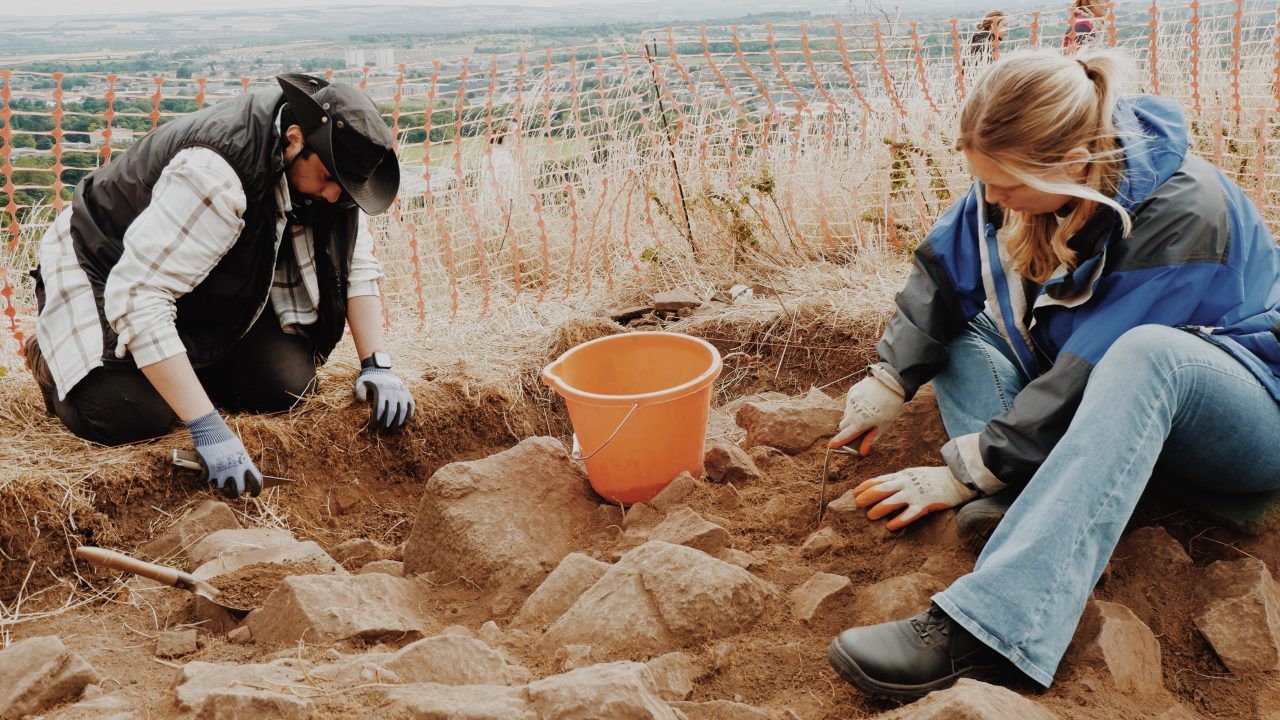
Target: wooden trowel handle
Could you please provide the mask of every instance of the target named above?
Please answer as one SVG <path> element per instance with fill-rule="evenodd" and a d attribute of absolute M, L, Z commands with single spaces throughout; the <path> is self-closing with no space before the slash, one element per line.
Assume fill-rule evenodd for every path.
<path fill-rule="evenodd" d="M 189 589 L 194 585 L 194 579 L 189 574 L 174 568 L 148 562 L 114 551 L 98 547 L 82 546 L 75 549 L 76 556 L 98 566 L 130 573 L 154 580 L 165 585 Z"/>

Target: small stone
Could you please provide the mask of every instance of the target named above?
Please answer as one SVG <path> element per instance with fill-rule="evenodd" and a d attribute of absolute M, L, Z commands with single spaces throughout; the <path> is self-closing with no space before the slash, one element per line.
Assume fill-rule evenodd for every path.
<path fill-rule="evenodd" d="M 1077 637 L 1082 646 L 1079 658 L 1081 664 L 1099 669 L 1121 691 L 1148 694 L 1160 693 L 1163 689 L 1160 645 L 1149 628 L 1145 625 L 1126 607 L 1117 603 L 1091 600 L 1086 608 Z"/>
<path fill-rule="evenodd" d="M 798 619 L 807 623 L 812 622 L 819 616 L 828 613 L 835 605 L 851 602 L 853 597 L 852 584 L 849 578 L 823 572 L 818 572 L 789 593 L 793 612 Z"/>
<path fill-rule="evenodd" d="M 367 683 L 399 683 L 404 682 L 399 676 L 384 665 L 393 654 L 386 652 L 373 652 L 355 655 L 343 656 L 335 650 L 330 657 L 330 662 L 313 668 L 307 672 L 310 677 L 320 679 L 332 684 L 347 687 Z"/>
<path fill-rule="evenodd" d="M 257 642 L 271 644 L 321 643 L 357 639 L 370 643 L 388 639 L 409 639 L 422 636 L 438 627 L 421 603 L 421 590 L 410 580 L 374 573 L 362 575 L 305 575 L 288 577 L 269 595 L 262 608 L 248 616 L 247 622 Z"/>
<path fill-rule="evenodd" d="M 267 664 L 217 664 L 195 661 L 181 667 L 175 685 L 175 699 L 179 709 L 194 714 L 200 718 L 247 718 L 268 717 L 289 720 L 303 720 L 311 716 L 313 705 L 310 700 L 299 696 L 287 688 L 307 682 L 304 673 L 284 660 Z"/>
<path fill-rule="evenodd" d="M 1280 591 L 1265 564 L 1253 558 L 1215 562 L 1206 569 L 1201 585 L 1205 593 L 1204 610 L 1193 620 L 1196 626 L 1208 641 L 1228 669 L 1237 674 L 1246 674 L 1280 669 Z"/>
<path fill-rule="evenodd" d="M 728 532 L 722 527 L 708 521 L 686 506 L 680 506 L 672 511 L 666 518 L 648 533 L 648 539 L 696 548 L 714 556 L 727 546 L 730 540 Z"/>
<path fill-rule="evenodd" d="M 704 458 L 704 467 L 708 479 L 714 482 L 742 485 L 760 481 L 763 475 L 751 457 L 737 445 L 727 440 L 715 440 L 708 442 Z"/>
<path fill-rule="evenodd" d="M 856 494 L 852 489 L 847 491 L 835 499 L 828 502 L 824 515 L 824 521 L 829 522 L 832 528 L 847 528 L 853 526 L 859 521 L 864 519 L 864 510 L 856 506 L 855 500 Z"/>
<path fill-rule="evenodd" d="M 441 635 L 420 640 L 407 646 L 385 660 L 382 665 L 396 674 L 404 683 L 418 683 L 425 682 L 452 685 L 494 684 L 519 685 L 530 680 L 530 672 L 521 666 L 509 663 L 503 655 L 477 639 Z"/>
<path fill-rule="evenodd" d="M 197 633 L 195 629 L 185 629 L 174 631 L 162 631 L 157 636 L 155 652 L 157 657 L 166 658 L 179 657 L 196 652 L 198 648 L 197 639 Z"/>
<path fill-rule="evenodd" d="M 400 561 L 387 559 L 372 561 L 361 566 L 357 572 L 359 574 L 382 573 L 396 577 L 403 577 L 404 571 L 404 564 Z"/>
<path fill-rule="evenodd" d="M 949 689 L 931 693 L 924 698 L 904 707 L 880 716 L 881 720 L 1061 720 L 1042 706 L 1008 689 L 966 678 L 960 680 Z"/>
<path fill-rule="evenodd" d="M 491 646 L 500 644 L 503 638 L 503 632 L 495 621 L 490 620 L 481 625 L 477 632 L 477 638 L 483 642 Z"/>
<path fill-rule="evenodd" d="M 530 682 L 525 690 L 525 696 L 537 717 L 561 720 L 676 720 L 675 714 L 647 684 L 644 665 L 633 662 L 616 662 L 589 666 L 566 673 Z"/>
<path fill-rule="evenodd" d="M 608 571 L 610 565 L 577 553 L 569 553 L 525 601 L 520 611 L 512 621 L 513 625 L 524 627 L 538 627 L 554 622 L 585 592 Z"/>
<path fill-rule="evenodd" d="M 145 558 L 155 560 L 174 560 L 185 561 L 187 550 L 208 534 L 221 529 L 235 529 L 241 527 L 233 510 L 224 502 L 217 500 L 208 500 L 183 515 L 165 532 L 140 548 L 138 554 Z"/>
<path fill-rule="evenodd" d="M 824 527 L 809 535 L 801 546 L 801 555 L 807 558 L 817 557 L 844 545 L 843 537 L 833 529 L 829 527 Z"/>
<path fill-rule="evenodd" d="M 230 631 L 226 636 L 227 641 L 233 644 L 241 645 L 248 644 L 253 642 L 252 633 L 247 625 L 243 625 Z"/>
<path fill-rule="evenodd" d="M 341 543 L 335 547 L 332 553 L 333 558 L 349 570 L 355 570 L 370 562 L 389 558 L 394 551 L 393 548 L 368 538 L 354 538 Z"/>
<path fill-rule="evenodd" d="M 97 682 L 100 678 L 96 670 L 80 656 L 67 648 L 58 636 L 40 636 L 17 641 L 0 652 L 0 717 L 21 717 L 38 714 L 62 702 L 79 697 L 87 686 Z"/>
<path fill-rule="evenodd" d="M 625 528 L 629 529 L 636 528 L 641 528 L 655 524 L 661 520 L 662 514 L 650 505 L 643 503 L 637 503 L 629 507 L 625 515 L 623 524 Z"/>
<path fill-rule="evenodd" d="M 886 580 L 861 588 L 856 595 L 857 616 L 860 623 L 868 625 L 904 619 L 920 613 L 929 607 L 933 595 L 945 589 L 942 583 L 935 578 L 923 572 L 916 572 Z"/>
<path fill-rule="evenodd" d="M 578 644 L 571 644 L 563 647 L 557 652 L 557 657 L 560 661 L 562 670 L 566 672 L 593 664 L 592 655 L 593 649 L 590 645 Z"/>
<path fill-rule="evenodd" d="M 214 531 L 205 536 L 193 545 L 187 552 L 190 566 L 195 568 L 215 559 L 268 548 L 282 547 L 298 542 L 289 532 L 275 528 L 229 528 Z"/>
<path fill-rule="evenodd" d="M 677 312 L 682 308 L 696 308 L 702 304 L 701 299 L 687 290 L 677 288 L 653 294 L 653 308 L 659 312 Z"/>
<path fill-rule="evenodd" d="M 677 312 L 678 317 L 682 318 L 686 318 L 691 316 L 695 313 L 696 309 L 691 307 L 683 307 L 685 308 L 680 308 Z"/>
<path fill-rule="evenodd" d="M 670 652 L 645 663 L 646 677 L 649 685 L 660 698 L 669 701 L 687 699 L 693 690 L 694 683 L 703 673 L 702 669 L 692 656 L 683 652 Z"/>
<path fill-rule="evenodd" d="M 652 306 L 641 305 L 643 306 L 635 306 L 612 312 L 610 316 L 612 321 L 620 324 L 624 324 L 637 319 L 648 313 L 654 311 Z"/>
<path fill-rule="evenodd" d="M 746 447 L 770 446 L 791 454 L 797 454 L 811 448 L 818 440 L 828 438 L 835 433 L 843 413 L 843 403 L 812 387 L 805 397 L 785 400 L 747 403 L 739 409 L 735 419 L 747 432 Z"/>
<path fill-rule="evenodd" d="M 648 504 L 660 511 L 667 512 L 673 507 L 681 503 L 699 487 L 699 483 L 687 472 L 683 472 L 678 475 L 665 487 L 659 493 L 649 500 Z"/>

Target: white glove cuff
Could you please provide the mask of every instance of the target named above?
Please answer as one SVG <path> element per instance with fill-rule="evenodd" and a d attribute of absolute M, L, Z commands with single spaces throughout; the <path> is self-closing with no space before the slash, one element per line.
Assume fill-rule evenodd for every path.
<path fill-rule="evenodd" d="M 895 375 L 880 364 L 875 364 L 868 367 L 870 377 L 873 377 L 895 393 L 899 397 L 905 400 L 905 390 Z"/>

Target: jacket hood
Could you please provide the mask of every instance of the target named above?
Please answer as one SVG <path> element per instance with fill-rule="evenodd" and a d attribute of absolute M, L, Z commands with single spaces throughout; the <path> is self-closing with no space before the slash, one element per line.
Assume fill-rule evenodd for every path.
<path fill-rule="evenodd" d="M 1121 205 L 1131 211 L 1180 168 L 1189 150 L 1189 132 L 1182 109 L 1176 101 L 1166 98 L 1151 96 L 1139 96 L 1119 101 L 1114 116 L 1119 142 L 1124 152 L 1124 171 L 1116 198 Z"/>

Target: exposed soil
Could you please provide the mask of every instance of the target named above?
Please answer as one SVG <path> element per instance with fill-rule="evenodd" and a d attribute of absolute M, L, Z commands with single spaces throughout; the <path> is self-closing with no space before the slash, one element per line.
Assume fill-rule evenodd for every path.
<path fill-rule="evenodd" d="M 330 566 L 312 562 L 286 562 L 284 563 L 254 563 L 215 577 L 210 580 L 218 589 L 217 602 L 236 608 L 251 609 L 261 607 L 264 600 L 288 576 L 326 573 L 331 570 Z"/>
<path fill-rule="evenodd" d="M 330 549 L 353 537 L 368 537 L 396 546 L 411 530 L 422 484 L 443 463 L 486 456 L 532 434 L 565 434 L 565 423 L 555 406 L 516 401 L 484 386 L 426 382 L 415 384 L 419 414 L 410 433 L 386 437 L 364 433 L 355 417 L 361 408 L 322 408 L 293 425 L 288 436 L 270 432 L 277 419 L 247 419 L 243 432 L 251 450 L 270 448 L 262 470 L 296 479 L 298 485 L 273 491 L 295 534 Z M 858 521 L 840 528 L 847 545 L 817 558 L 802 557 L 799 546 L 816 527 L 823 455 L 819 447 L 793 457 L 768 448 L 750 451 L 766 479 L 740 487 L 705 483 L 687 501 L 694 510 L 729 531 L 733 546 L 756 556 L 751 571 L 785 593 L 819 570 L 848 576 L 856 588 L 911 572 L 927 572 L 945 585 L 971 569 L 974 559 L 954 538 L 954 513 L 938 513 L 896 534 L 886 531 L 882 522 Z M 1095 596 L 1139 609 L 1160 641 L 1167 695 L 1145 698 L 1117 691 L 1093 671 L 1065 660 L 1054 687 L 1044 692 L 1029 684 L 1013 686 L 1065 719 L 1124 720 L 1158 717 L 1179 705 L 1211 719 L 1262 720 L 1280 703 L 1280 683 L 1273 673 L 1243 679 L 1228 672 L 1192 625 L 1199 606 L 1194 574 L 1143 585 L 1119 569 L 1105 576 Z M 714 669 L 696 685 L 692 700 L 724 699 L 790 711 L 803 720 L 863 717 L 893 708 L 895 704 L 870 700 L 843 682 L 827 665 L 825 650 L 834 633 L 859 622 L 859 608 L 852 604 L 807 625 L 793 618 L 784 600 L 748 633 L 687 648 Z M 104 689 L 125 693 L 148 718 L 177 717 L 172 698 L 173 669 L 152 659 L 151 638 L 157 630 L 183 625 L 190 619 L 184 596 L 171 589 L 133 585 L 109 603 L 95 603 L 16 627 L 14 639 L 56 633 L 105 675 Z M 926 387 L 868 458 L 832 457 L 826 497 L 830 501 L 865 479 L 906 467 L 941 464 L 938 449 L 946 439 L 931 393 Z M 158 460 L 135 471 L 148 476 L 133 496 L 102 495 L 100 522 L 84 524 L 84 540 L 95 541 L 94 528 L 104 529 L 104 543 L 128 548 L 150 537 L 164 519 L 148 507 L 174 508 L 202 492 L 194 479 L 168 469 Z M 1247 554 L 1263 559 L 1274 574 L 1280 571 L 1280 551 L 1274 537 L 1244 538 L 1210 524 L 1158 495 L 1143 500 L 1131 526 L 1162 525 L 1187 549 L 1197 567 Z M 474 630 L 492 618 L 504 629 L 520 603 L 501 602 L 463 580 L 439 585 L 424 577 L 422 607 L 444 625 L 459 624 Z M 256 607 L 284 576 L 314 571 L 313 566 L 249 566 L 214 579 L 227 603 Z M 181 661 L 259 662 L 286 655 L 316 660 L 333 651 L 318 647 L 279 649 L 237 645 L 201 630 L 201 650 Z M 840 378 L 833 366 L 791 366 L 779 376 L 771 362 L 738 374 L 737 390 L 780 388 L 787 391 Z M 316 696 L 319 717 L 378 717 L 379 696 L 373 688 Z M 584 530 L 579 550 L 606 562 L 626 544 L 617 527 Z M 560 661 L 517 646 L 511 650 L 538 678 L 562 671 Z M 52 591 L 28 607 L 33 611 L 57 606 L 62 598 Z M 48 547 L 52 567 L 65 563 L 65 548 Z M 827 389 L 836 395 L 848 385 L 845 381 Z M 252 517 L 252 504 L 239 504 Z"/>

